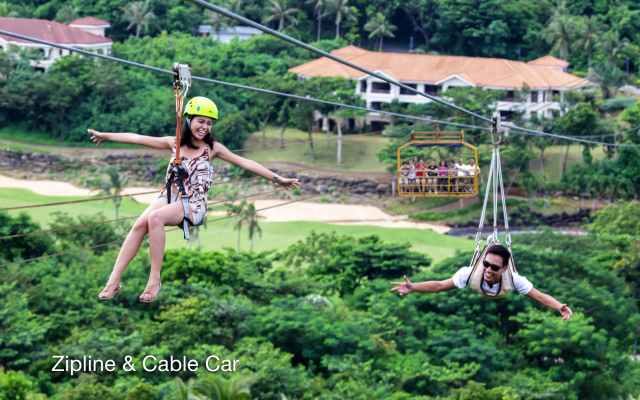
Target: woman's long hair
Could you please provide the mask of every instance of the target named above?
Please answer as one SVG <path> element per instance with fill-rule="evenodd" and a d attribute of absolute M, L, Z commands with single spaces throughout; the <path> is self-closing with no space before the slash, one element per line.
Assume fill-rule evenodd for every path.
<path fill-rule="evenodd" d="M 199 149 L 193 143 L 193 135 L 191 129 L 188 124 L 186 120 L 190 117 L 186 115 L 182 122 L 181 131 L 181 135 L 180 146 L 186 145 L 192 149 Z M 210 131 L 203 139 L 206 144 L 208 144 L 210 149 L 213 149 L 213 145 L 216 139 Z"/>

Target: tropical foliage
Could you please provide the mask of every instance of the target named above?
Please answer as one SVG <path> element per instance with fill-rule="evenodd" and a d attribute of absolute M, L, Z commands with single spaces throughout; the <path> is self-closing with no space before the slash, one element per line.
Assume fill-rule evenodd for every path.
<path fill-rule="evenodd" d="M 597 214 L 592 229 L 600 236 L 572 237 L 549 233 L 514 237 L 514 255 L 519 271 L 540 289 L 571 305 L 575 315 L 569 321 L 516 293 L 500 301 L 489 300 L 465 289 L 435 295 L 414 293 L 401 297 L 390 291 L 389 282 L 406 275 L 417 281 L 448 278 L 470 260 L 472 248 L 432 267 L 428 255 L 415 252 L 407 244 L 385 243 L 375 236 L 357 238 L 316 233 L 281 252 L 200 252 L 186 249 L 166 251 L 162 273 L 163 289 L 155 303 L 147 305 L 137 301 L 137 290 L 145 286 L 150 259 L 143 250 L 125 272 L 125 293 L 104 304 L 96 299 L 119 249 L 88 250 L 5 267 L 0 277 L 0 366 L 0 398 L 13 399 L 253 399 L 370 399 L 568 399 L 628 398 L 640 392 L 640 365 L 629 357 L 640 330 L 638 265 L 638 217 L 638 203 L 615 205 Z M 56 236 L 47 233 L 10 240 L 12 252 L 0 251 L 0 264 L 94 244 L 85 235 Z M 69 373 L 53 371 L 57 355 L 115 361 L 118 368 L 113 373 Z M 197 360 L 198 370 L 145 372 L 140 363 L 148 354 L 160 359 Z M 13 218 L 0 212 L 2 235 L 42 229 L 25 214 Z M 222 360 L 238 360 L 236 371 L 209 372 L 203 364 L 210 354 Z M 98 242 L 121 238 L 111 224 L 103 224 L 107 236 L 92 238 Z M 123 372 L 124 357 L 131 356 L 137 372 Z"/>

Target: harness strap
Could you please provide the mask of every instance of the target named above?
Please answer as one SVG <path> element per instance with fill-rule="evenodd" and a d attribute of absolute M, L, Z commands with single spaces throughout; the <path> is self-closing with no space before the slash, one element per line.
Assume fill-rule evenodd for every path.
<path fill-rule="evenodd" d="M 188 182 L 188 173 L 178 165 L 175 165 L 163 190 L 167 192 L 168 205 L 171 203 L 172 191 L 172 187 L 174 176 L 177 178 L 179 189 L 178 196 L 182 203 L 184 212 L 183 223 L 184 239 L 189 241 L 190 237 L 188 228 L 191 223 L 190 218 L 190 208 L 184 182 Z"/>

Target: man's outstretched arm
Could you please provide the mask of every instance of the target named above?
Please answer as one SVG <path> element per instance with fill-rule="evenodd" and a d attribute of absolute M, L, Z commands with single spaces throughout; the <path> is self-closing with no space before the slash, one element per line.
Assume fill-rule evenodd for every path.
<path fill-rule="evenodd" d="M 405 282 L 391 282 L 392 285 L 398 285 L 390 290 L 394 291 L 398 291 L 399 295 L 403 295 L 413 291 L 417 292 L 434 293 L 452 290 L 456 288 L 453 282 L 452 278 L 442 281 L 428 281 L 417 283 L 411 283 L 405 275 L 404 278 Z"/>
<path fill-rule="evenodd" d="M 572 311 L 566 304 L 562 304 L 555 299 L 551 296 L 543 293 L 534 288 L 526 294 L 526 296 L 539 303 L 547 307 L 557 311 L 563 316 L 562 321 L 565 321 L 573 315 Z"/>

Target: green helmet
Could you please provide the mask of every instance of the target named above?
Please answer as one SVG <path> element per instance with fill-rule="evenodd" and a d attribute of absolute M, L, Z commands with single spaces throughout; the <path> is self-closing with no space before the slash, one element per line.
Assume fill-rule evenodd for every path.
<path fill-rule="evenodd" d="M 215 120 L 219 119 L 218 118 L 218 111 L 217 107 L 214 102 L 207 98 L 203 97 L 193 97 L 187 104 L 184 111 L 183 115 L 195 116 L 196 115 L 209 117 Z"/>

